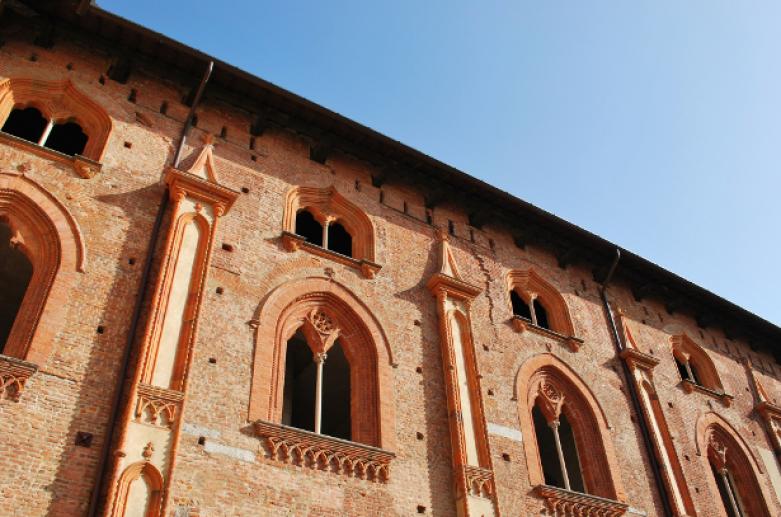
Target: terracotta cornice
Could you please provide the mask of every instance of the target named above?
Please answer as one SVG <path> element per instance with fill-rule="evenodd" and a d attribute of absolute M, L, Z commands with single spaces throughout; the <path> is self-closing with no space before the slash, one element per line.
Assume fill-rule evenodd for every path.
<path fill-rule="evenodd" d="M 364 277 L 370 279 L 374 278 L 383 266 L 365 259 L 356 259 L 322 247 L 307 241 L 305 237 L 296 234 L 288 231 L 283 231 L 281 237 L 283 247 L 288 251 L 293 252 L 300 249 L 305 250 L 311 253 L 337 262 L 359 270 Z"/>
<path fill-rule="evenodd" d="M 169 166 L 166 170 L 165 175 L 165 181 L 169 186 L 170 195 L 172 200 L 176 200 L 179 196 L 186 195 L 202 200 L 213 205 L 218 215 L 224 215 L 228 212 L 239 195 L 239 192 L 229 188 L 194 175 Z"/>
<path fill-rule="evenodd" d="M 620 357 L 623 358 L 632 369 L 638 368 L 649 371 L 659 364 L 660 360 L 653 356 L 632 348 L 627 348 L 620 353 Z"/>
<path fill-rule="evenodd" d="M 75 172 L 82 178 L 89 179 L 93 177 L 102 170 L 102 164 L 96 161 L 80 155 L 68 155 L 60 152 L 0 131 L 0 142 L 15 148 L 26 151 L 39 157 L 72 167 Z"/>
<path fill-rule="evenodd" d="M 435 273 L 427 283 L 427 288 L 435 295 L 443 293 L 456 298 L 470 301 L 482 292 L 481 289 L 466 282 L 441 273 Z"/>
<path fill-rule="evenodd" d="M 554 515 L 598 515 L 608 517 L 617 517 L 625 514 L 629 507 L 626 503 L 587 494 L 572 491 L 546 485 L 539 485 L 533 488 L 535 495 L 545 499 L 549 508 Z"/>

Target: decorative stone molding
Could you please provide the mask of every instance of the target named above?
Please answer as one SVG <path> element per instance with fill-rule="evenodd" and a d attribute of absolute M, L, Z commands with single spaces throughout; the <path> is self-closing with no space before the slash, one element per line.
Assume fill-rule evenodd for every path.
<path fill-rule="evenodd" d="M 562 334 L 553 330 L 536 325 L 530 320 L 521 316 L 513 315 L 511 322 L 514 330 L 519 333 L 527 331 L 531 331 L 536 333 L 553 339 L 559 341 L 564 344 L 573 352 L 577 352 L 585 341 L 583 339 Z"/>
<path fill-rule="evenodd" d="M 285 250 L 292 252 L 302 249 L 315 255 L 323 257 L 353 268 L 359 270 L 362 275 L 368 279 L 373 279 L 383 266 L 365 259 L 358 259 L 346 256 L 336 252 L 308 242 L 304 237 L 288 231 L 283 231 L 281 237 L 283 246 Z"/>
<path fill-rule="evenodd" d="M 727 394 L 722 391 L 715 390 L 705 387 L 687 379 L 683 379 L 680 384 L 682 389 L 687 393 L 699 392 L 717 399 L 726 407 L 731 406 L 734 396 Z"/>
<path fill-rule="evenodd" d="M 609 499 L 567 490 L 546 485 L 539 485 L 534 488 L 535 495 L 544 499 L 552 515 L 559 517 L 618 517 L 625 514 L 629 508 L 627 504 Z"/>
<path fill-rule="evenodd" d="M 43 364 L 49 355 L 53 341 L 63 321 L 69 295 L 78 278 L 78 273 L 84 271 L 86 253 L 78 224 L 65 207 L 50 193 L 35 181 L 20 174 L 0 173 L 0 219 L 7 223 L 15 236 L 15 243 L 33 264 L 33 274 L 14 323 L 4 348 L 4 354 L 36 364 Z"/>
<path fill-rule="evenodd" d="M 26 382 L 37 370 L 37 365 L 4 355 L 0 355 L 0 400 L 5 399 L 18 402 Z"/>
<path fill-rule="evenodd" d="M 390 462 L 396 455 L 382 449 L 327 436 L 279 424 L 259 420 L 254 422 L 255 433 L 262 441 L 267 456 L 275 461 L 310 469 L 337 473 L 356 478 L 374 482 L 384 483 L 388 481 L 390 476 Z"/>
<path fill-rule="evenodd" d="M 184 394 L 179 391 L 166 389 L 142 383 L 140 383 L 137 392 L 137 402 L 134 417 L 135 421 L 162 427 L 171 427 L 181 407 Z"/>

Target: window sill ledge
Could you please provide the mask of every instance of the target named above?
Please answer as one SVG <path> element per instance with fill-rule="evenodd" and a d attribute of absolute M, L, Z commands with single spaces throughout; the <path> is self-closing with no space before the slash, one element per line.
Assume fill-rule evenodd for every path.
<path fill-rule="evenodd" d="M 608 517 L 617 517 L 625 514 L 629 508 L 627 504 L 605 498 L 545 485 L 539 485 L 533 488 L 535 495 L 544 499 L 551 512 L 555 515 L 598 515 Z"/>
<path fill-rule="evenodd" d="M 0 132 L 0 142 L 5 144 L 31 153 L 43 158 L 60 163 L 71 166 L 76 173 L 81 177 L 85 179 L 89 179 L 95 176 L 102 169 L 102 164 L 86 157 L 79 155 L 71 156 L 6 133 Z"/>
<path fill-rule="evenodd" d="M 381 268 L 381 266 L 365 259 L 356 259 L 319 246 L 306 241 L 305 237 L 286 231 L 282 231 L 282 245 L 287 251 L 292 252 L 302 249 L 309 252 L 359 270 L 364 277 L 370 279 L 374 278 Z"/>
<path fill-rule="evenodd" d="M 396 455 L 382 449 L 291 427 L 284 425 L 259 420 L 254 422 L 255 434 L 262 440 L 267 456 L 276 461 L 310 469 L 338 473 L 364 480 L 383 483 L 388 481 L 390 473 L 390 462 Z"/>
<path fill-rule="evenodd" d="M 572 352 L 577 352 L 584 342 L 583 340 L 574 336 L 567 336 L 546 328 L 536 325 L 530 320 L 520 316 L 514 315 L 511 320 L 512 326 L 516 332 L 522 333 L 528 330 L 544 336 L 552 338 L 567 345 Z"/>
<path fill-rule="evenodd" d="M 725 393 L 725 392 L 708 388 L 695 383 L 689 380 L 683 379 L 680 384 L 683 390 L 687 393 L 691 393 L 695 391 L 702 393 L 715 398 L 719 399 L 724 406 L 727 407 L 731 406 L 734 397 Z"/>
<path fill-rule="evenodd" d="M 0 400 L 6 399 L 18 402 L 26 382 L 38 369 L 38 365 L 12 357 L 0 354 Z"/>

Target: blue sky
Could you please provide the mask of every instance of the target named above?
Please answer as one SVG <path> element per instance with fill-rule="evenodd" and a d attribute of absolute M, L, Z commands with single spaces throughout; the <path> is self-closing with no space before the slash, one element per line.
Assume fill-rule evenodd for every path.
<path fill-rule="evenodd" d="M 629 249 L 775 323 L 781 325 L 781 304 L 776 300 L 781 262 L 780 202 L 781 184 L 781 1 L 678 0 L 565 2 L 561 1 L 428 0 L 299 2 L 99 0 L 100 6 L 235 65 L 472 174 Z"/>

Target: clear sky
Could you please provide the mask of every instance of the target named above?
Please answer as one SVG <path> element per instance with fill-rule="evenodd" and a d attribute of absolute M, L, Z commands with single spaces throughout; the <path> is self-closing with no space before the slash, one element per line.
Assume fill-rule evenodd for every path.
<path fill-rule="evenodd" d="M 635 252 L 773 322 L 780 325 L 781 209 L 781 3 L 777 0 L 620 0 L 606 1 L 515 0 L 271 1 L 97 0 L 102 7 L 215 56 L 444 161 Z"/>

